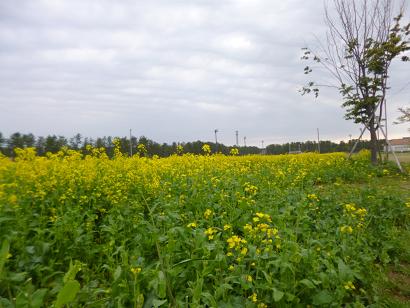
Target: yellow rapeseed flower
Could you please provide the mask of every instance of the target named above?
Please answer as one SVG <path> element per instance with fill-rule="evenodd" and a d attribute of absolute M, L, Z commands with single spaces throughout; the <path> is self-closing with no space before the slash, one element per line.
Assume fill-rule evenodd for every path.
<path fill-rule="evenodd" d="M 340 231 L 343 233 L 351 233 L 353 232 L 353 228 L 351 226 L 347 226 L 345 225 L 340 227 Z"/>
<path fill-rule="evenodd" d="M 210 154 L 211 152 L 211 148 L 208 144 L 204 144 L 202 147 L 203 152 L 206 154 Z"/>
<path fill-rule="evenodd" d="M 344 286 L 345 289 L 348 290 L 355 290 L 356 288 L 352 282 L 353 281 L 348 281 Z"/>
<path fill-rule="evenodd" d="M 256 303 L 257 301 L 257 293 L 253 293 L 252 295 L 248 297 L 252 302 Z"/>
<path fill-rule="evenodd" d="M 206 209 L 204 213 L 204 215 L 205 219 L 209 219 L 213 214 L 213 211 L 209 209 Z"/>
<path fill-rule="evenodd" d="M 344 206 L 346 211 L 351 212 L 352 212 L 356 211 L 356 207 L 355 204 L 351 203 L 347 203 L 349 204 L 345 204 L 345 206 Z"/>
<path fill-rule="evenodd" d="M 190 228 L 196 228 L 197 226 L 198 225 L 194 222 L 192 222 L 188 224 L 187 227 Z"/>
<path fill-rule="evenodd" d="M 205 232 L 205 236 L 206 235 L 208 236 L 208 240 L 212 240 L 214 237 L 214 235 L 217 231 L 217 229 L 213 227 L 208 228 Z"/>
<path fill-rule="evenodd" d="M 131 272 L 135 275 L 139 274 L 142 270 L 142 268 L 140 267 L 131 267 Z"/>

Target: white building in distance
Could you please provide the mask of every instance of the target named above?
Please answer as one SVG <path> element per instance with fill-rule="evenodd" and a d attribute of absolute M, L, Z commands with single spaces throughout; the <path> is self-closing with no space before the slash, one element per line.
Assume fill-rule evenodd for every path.
<path fill-rule="evenodd" d="M 404 137 L 400 139 L 395 139 L 389 140 L 390 144 L 389 148 L 389 152 L 392 152 L 393 149 L 396 152 L 410 152 L 410 137 Z"/>

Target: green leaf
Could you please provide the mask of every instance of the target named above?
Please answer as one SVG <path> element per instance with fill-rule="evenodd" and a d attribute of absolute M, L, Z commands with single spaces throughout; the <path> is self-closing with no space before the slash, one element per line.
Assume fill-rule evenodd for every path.
<path fill-rule="evenodd" d="M 122 271 L 121 266 L 118 266 L 115 271 L 114 274 L 114 281 L 118 280 L 120 277 L 122 273 Z"/>
<path fill-rule="evenodd" d="M 4 240 L 6 241 L 3 241 L 2 246 L 0 250 L 0 277 L 1 277 L 4 265 L 6 262 L 9 252 L 10 245 L 9 244 L 8 240 Z"/>
<path fill-rule="evenodd" d="M 159 271 L 158 274 L 158 296 L 161 298 L 165 298 L 166 296 L 166 278 L 164 273 L 162 272 L 164 271 Z"/>
<path fill-rule="evenodd" d="M 80 289 L 80 285 L 78 281 L 74 280 L 72 280 L 67 282 L 59 292 L 57 296 L 57 300 L 55 302 L 55 307 L 57 308 L 61 308 L 62 306 L 71 302 L 75 299 L 77 293 Z"/>
<path fill-rule="evenodd" d="M 25 272 L 15 273 L 11 273 L 11 271 L 8 275 L 9 280 L 13 282 L 22 282 L 25 278 L 27 273 Z"/>
<path fill-rule="evenodd" d="M 42 288 L 44 289 L 39 289 L 34 292 L 31 296 L 31 301 L 30 306 L 33 308 L 42 307 L 44 297 L 48 291 L 48 289 L 46 289 Z"/>
<path fill-rule="evenodd" d="M 29 306 L 29 301 L 25 292 L 21 292 L 17 295 L 16 300 L 15 308 L 24 308 Z"/>
<path fill-rule="evenodd" d="M 275 288 L 273 288 L 273 297 L 275 302 L 279 302 L 283 297 L 284 296 L 284 292 L 281 291 Z"/>
<path fill-rule="evenodd" d="M 296 297 L 294 294 L 290 293 L 286 293 L 286 299 L 288 302 L 292 302 Z"/>
<path fill-rule="evenodd" d="M 152 302 L 153 307 L 155 307 L 156 308 L 161 306 L 167 302 L 167 299 L 161 300 L 157 299 L 153 299 Z"/>
<path fill-rule="evenodd" d="M 70 266 L 68 271 L 65 275 L 63 279 L 64 283 L 66 283 L 70 281 L 71 280 L 75 280 L 76 273 L 77 274 L 81 269 L 82 263 L 75 259 L 74 264 L 70 261 Z"/>
<path fill-rule="evenodd" d="M 300 281 L 299 280 L 299 284 L 305 285 L 306 287 L 310 289 L 314 289 L 315 287 L 312 281 L 308 279 L 304 279 Z"/>
<path fill-rule="evenodd" d="M 270 285 L 272 285 L 272 282 L 271 275 L 270 275 L 265 271 L 262 270 L 262 272 L 266 280 L 269 284 Z"/>
<path fill-rule="evenodd" d="M 13 305 L 8 299 L 0 297 L 0 307 L 5 308 L 11 308 L 15 307 Z"/>
<path fill-rule="evenodd" d="M 192 301 L 195 303 L 199 303 L 201 297 L 203 284 L 204 281 L 203 278 L 200 278 L 196 281 L 195 286 L 193 292 L 193 297 Z"/>
<path fill-rule="evenodd" d="M 322 305 L 331 303 L 333 300 L 333 298 L 330 293 L 326 290 L 322 290 L 313 297 L 313 304 L 316 305 Z"/>
<path fill-rule="evenodd" d="M 342 261 L 344 260 L 339 259 L 338 264 L 338 269 L 340 276 L 341 279 L 344 280 L 351 280 L 352 278 L 352 274 L 350 268 Z"/>
<path fill-rule="evenodd" d="M 135 306 L 136 308 L 140 308 L 144 307 L 144 295 L 142 294 L 138 294 L 138 296 L 136 298 L 135 302 Z"/>

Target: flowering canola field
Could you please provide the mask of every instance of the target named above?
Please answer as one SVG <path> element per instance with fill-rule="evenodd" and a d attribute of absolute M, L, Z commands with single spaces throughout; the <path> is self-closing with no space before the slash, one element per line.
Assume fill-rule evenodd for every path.
<path fill-rule="evenodd" d="M 408 224 L 409 203 L 400 196 L 385 190 L 376 190 L 371 183 L 375 177 L 388 176 L 389 171 L 371 168 L 365 154 L 349 161 L 342 153 L 324 155 L 314 154 L 271 156 L 176 155 L 166 158 L 125 157 L 117 150 L 115 159 L 108 159 L 102 150 L 89 148 L 89 156 L 68 150 L 38 158 L 32 149 L 18 150 L 15 161 L 0 157 L 0 307 L 62 307 L 66 305 L 96 307 L 270 307 L 342 306 L 360 307 L 377 302 L 377 295 L 372 286 L 382 266 L 393 261 L 399 250 L 393 239 L 397 228 Z"/>

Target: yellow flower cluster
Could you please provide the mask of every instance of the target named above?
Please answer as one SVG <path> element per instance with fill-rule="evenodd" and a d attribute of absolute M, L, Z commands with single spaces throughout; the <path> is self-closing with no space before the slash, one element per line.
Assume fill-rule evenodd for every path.
<path fill-rule="evenodd" d="M 208 240 L 210 240 L 214 239 L 214 235 L 217 233 L 217 229 L 213 227 L 209 227 L 205 232 L 205 234 L 208 238 Z"/>
<path fill-rule="evenodd" d="M 244 191 L 247 195 L 251 195 L 252 196 L 256 195 L 258 191 L 258 187 L 249 183 L 250 182 L 247 182 L 243 185 Z"/>
<path fill-rule="evenodd" d="M 186 226 L 189 228 L 196 228 L 197 227 L 197 223 L 193 222 L 190 223 Z"/>
<path fill-rule="evenodd" d="M 260 253 L 262 247 L 266 251 L 270 251 L 273 244 L 275 244 L 275 246 L 278 250 L 280 247 L 280 240 L 279 231 L 277 228 L 270 225 L 272 221 L 270 215 L 261 212 L 257 212 L 254 216 L 250 225 L 249 223 L 244 226 L 244 230 L 246 234 L 249 234 L 249 237 L 252 238 L 253 243 L 258 245 L 257 253 Z"/>
<path fill-rule="evenodd" d="M 131 267 L 131 272 L 135 275 L 139 274 L 142 270 L 142 268 L 140 267 Z"/>
<path fill-rule="evenodd" d="M 250 300 L 254 303 L 256 304 L 258 302 L 258 298 L 257 293 L 253 292 L 248 298 Z M 267 308 L 267 305 L 263 303 L 260 303 L 256 306 L 259 308 Z M 248 277 L 252 278 L 251 276 Z M 251 279 L 250 281 L 252 281 Z"/>
<path fill-rule="evenodd" d="M 230 154 L 233 155 L 239 155 L 239 150 L 237 148 L 233 148 L 230 150 Z"/>
<path fill-rule="evenodd" d="M 348 290 L 355 290 L 356 288 L 352 282 L 353 281 L 348 281 L 344 286 L 345 289 Z"/>
<path fill-rule="evenodd" d="M 257 301 L 257 293 L 253 293 L 252 295 L 248 297 L 252 302 L 256 303 Z"/>
<path fill-rule="evenodd" d="M 351 234 L 353 232 L 353 228 L 350 226 L 349 226 L 344 225 L 340 227 L 340 231 L 343 233 L 347 233 Z"/>
<path fill-rule="evenodd" d="M 356 225 L 359 229 L 363 227 L 364 225 L 365 217 L 367 214 L 367 210 L 364 208 L 359 208 L 353 203 L 349 203 L 344 205 L 344 213 L 352 218 L 356 224 Z"/>
<path fill-rule="evenodd" d="M 234 235 L 227 239 L 228 246 L 230 250 L 231 249 L 240 250 L 241 246 L 241 244 L 246 244 L 247 242 L 246 240 L 236 235 Z"/>
<path fill-rule="evenodd" d="M 204 215 L 205 219 L 209 219 L 213 214 L 213 211 L 209 209 L 206 209 L 204 213 Z"/>
<path fill-rule="evenodd" d="M 255 217 L 253 219 L 254 222 L 257 222 L 261 220 L 264 220 L 268 222 L 272 222 L 271 216 L 270 215 L 259 212 L 258 211 L 255 215 Z"/>
<path fill-rule="evenodd" d="M 203 152 L 206 154 L 210 154 L 211 152 L 211 148 L 208 144 L 204 144 L 202 147 Z"/>
<path fill-rule="evenodd" d="M 320 201 L 316 194 L 309 194 L 308 193 L 307 198 L 311 201 L 319 202 Z"/>

